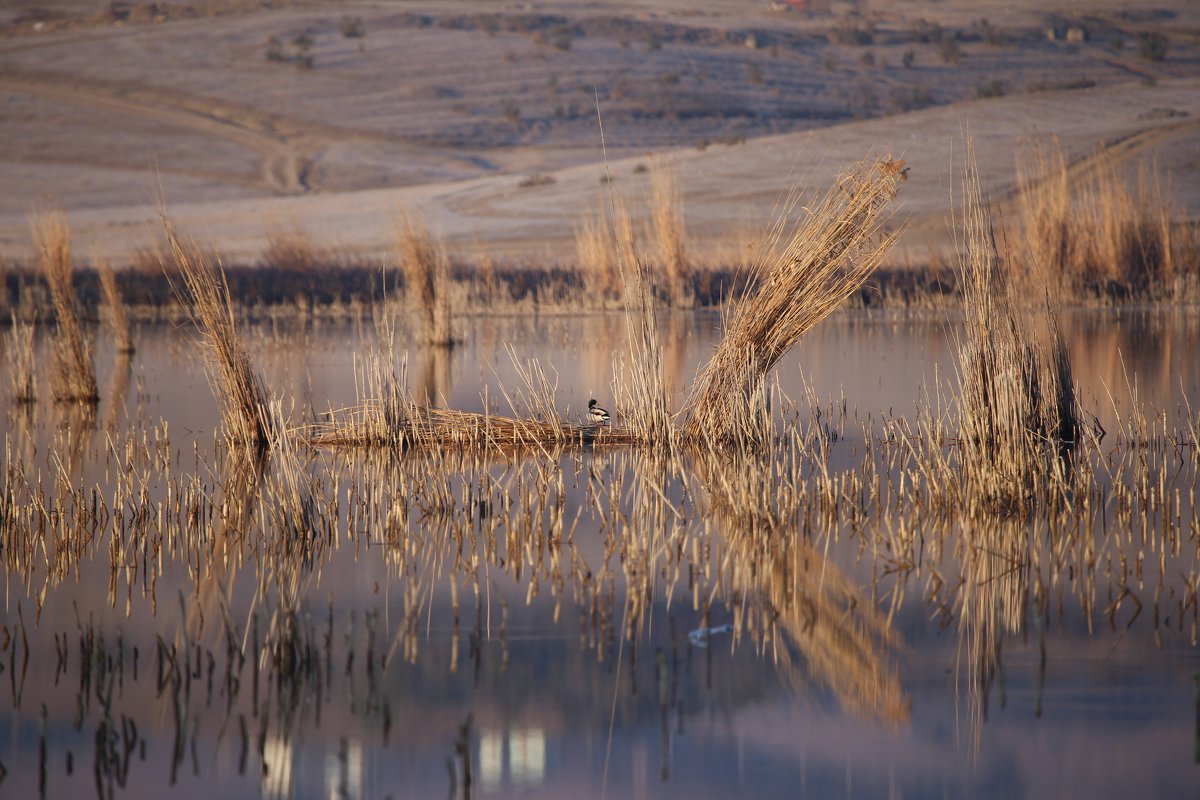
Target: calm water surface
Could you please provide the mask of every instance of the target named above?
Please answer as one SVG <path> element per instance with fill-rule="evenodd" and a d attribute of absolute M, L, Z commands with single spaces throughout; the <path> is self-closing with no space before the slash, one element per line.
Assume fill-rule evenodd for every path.
<path fill-rule="evenodd" d="M 454 547 L 420 482 L 343 454 L 301 454 L 303 467 L 338 504 L 336 533 L 288 575 L 270 573 L 275 543 L 188 546 L 164 540 L 125 559 L 140 568 L 113 572 L 107 539 L 88 541 L 63 576 L 8 563 L 0 648 L 0 797 L 259 797 L 906 797 L 1193 796 L 1199 780 L 1200 651 L 1196 644 L 1197 531 L 1194 522 L 1170 549 L 1129 541 L 1118 531 L 1092 531 L 1098 559 L 1120 568 L 1122 553 L 1149 548 L 1154 572 L 1127 583 L 1144 608 L 1098 584 L 1085 608 L 1078 591 L 1061 592 L 1038 611 L 997 612 L 997 665 L 982 684 L 973 678 L 970 615 L 941 601 L 966 557 L 950 552 L 936 568 L 898 576 L 867 531 L 792 531 L 775 575 L 738 572 L 738 533 L 721 522 L 699 521 L 712 539 L 678 532 L 670 512 L 661 531 L 638 515 L 639 486 L 652 482 L 679 509 L 694 502 L 684 479 L 646 477 L 655 470 L 630 453 L 556 455 L 548 502 L 529 496 L 547 468 L 496 461 L 469 466 L 450 484 L 479 541 Z M 102 398 L 94 419 L 47 404 L 5 415 L 5 462 L 47 488 L 109 486 L 126 441 L 148 440 L 170 460 L 170 479 L 148 470 L 145 492 L 165 503 L 197 474 L 217 509 L 237 503 L 241 484 L 254 519 L 268 520 L 276 499 L 260 480 L 212 454 L 221 426 L 195 337 L 187 327 L 139 328 L 133 360 L 118 359 L 100 334 L 96 354 Z M 863 426 L 953 403 L 956 324 L 945 318 L 841 314 L 814 330 L 779 367 L 780 386 L 809 415 L 808 395 L 841 430 L 830 463 L 854 465 L 864 444 Z M 520 385 L 512 359 L 537 358 L 556 379 L 556 405 L 566 417 L 581 420 L 590 396 L 613 409 L 609 382 L 625 351 L 621 316 L 473 317 L 457 321 L 463 344 L 449 352 L 416 348 L 407 355 L 411 391 L 450 408 L 510 412 L 501 389 Z M 1084 407 L 1110 432 L 1135 409 L 1177 428 L 1200 409 L 1200 313 L 1177 311 L 1074 312 L 1065 322 Z M 356 367 L 375 340 L 370 324 L 252 325 L 246 340 L 263 375 L 293 421 L 356 401 Z M 667 380 L 681 392 L 720 338 L 720 316 L 699 311 L 665 318 Z M 724 624 L 745 625 L 779 587 L 802 587 L 814 609 L 842 608 L 847 618 L 772 636 L 725 632 Z M 285 597 L 316 660 L 284 678 L 263 658 L 254 684 L 254 641 L 269 639 L 273 615 Z M 348 509 L 367 493 L 379 516 L 353 517 Z M 1003 609 L 1010 575 L 999 571 L 994 605 Z M 505 497 L 521 512 L 494 524 Z M 162 653 L 173 646 L 179 664 L 173 677 Z M 153 517 L 128 523 L 152 529 L 164 524 Z M 688 633 L 707 626 L 716 632 L 698 641 Z M 614 548 L 612 531 L 634 532 Z M 1165 617 L 1149 609 L 1157 590 Z"/>

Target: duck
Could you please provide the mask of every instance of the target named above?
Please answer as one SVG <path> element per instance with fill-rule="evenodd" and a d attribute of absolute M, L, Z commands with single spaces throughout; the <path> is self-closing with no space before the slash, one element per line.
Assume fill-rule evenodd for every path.
<path fill-rule="evenodd" d="M 588 407 L 588 414 L 589 418 L 592 422 L 599 423 L 605 422 L 609 420 L 610 416 L 608 412 L 597 404 L 597 400 L 593 398 L 589 400 Z"/>

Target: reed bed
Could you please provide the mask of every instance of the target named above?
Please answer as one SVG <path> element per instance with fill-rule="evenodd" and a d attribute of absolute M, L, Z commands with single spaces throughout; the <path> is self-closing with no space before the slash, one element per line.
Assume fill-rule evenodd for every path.
<path fill-rule="evenodd" d="M 692 386 L 684 431 L 689 437 L 734 441 L 753 441 L 761 438 L 757 430 L 765 375 L 802 336 L 836 309 L 845 299 L 864 285 L 898 235 L 884 231 L 888 209 L 907 173 L 902 162 L 884 158 L 860 165 L 843 175 L 797 226 L 784 247 L 757 268 L 756 284 L 728 313 L 725 337 Z"/>
<path fill-rule="evenodd" d="M 405 282 L 405 287 L 410 303 L 416 307 L 423 321 L 426 343 L 433 346 L 449 346 L 453 344 L 451 325 L 451 284 L 448 259 L 439 243 L 435 241 L 423 219 L 402 210 L 398 217 L 396 240 Z"/>
<path fill-rule="evenodd" d="M 226 436 L 231 442 L 263 448 L 279 437 L 281 422 L 272 409 L 264 382 L 253 366 L 248 352 L 239 335 L 227 284 L 219 264 L 192 244 L 183 240 L 164 213 L 161 218 L 170 256 L 179 283 L 177 289 L 181 301 L 200 333 L 211 387 L 219 399 Z"/>
<path fill-rule="evenodd" d="M 96 269 L 103 299 L 107 322 L 114 339 L 115 348 L 118 353 L 128 355 L 135 352 L 125 300 L 117 283 L 115 272 L 107 261 L 100 260 L 97 264 Z"/>
<path fill-rule="evenodd" d="M 72 283 L 73 269 L 70 250 L 70 232 L 66 215 L 61 212 L 47 212 L 32 222 L 32 232 L 39 268 L 46 283 L 54 306 L 56 326 L 52 340 L 53 358 L 51 377 L 52 393 L 56 401 L 94 403 L 100 401 L 90 347 L 79 313 Z"/>

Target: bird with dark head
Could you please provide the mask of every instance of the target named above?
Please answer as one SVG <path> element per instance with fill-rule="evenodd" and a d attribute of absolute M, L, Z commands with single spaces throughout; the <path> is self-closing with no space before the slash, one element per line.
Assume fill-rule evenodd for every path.
<path fill-rule="evenodd" d="M 596 423 L 607 422 L 610 418 L 609 413 L 603 408 L 598 405 L 594 398 L 589 400 L 588 407 L 588 415 L 590 420 Z"/>

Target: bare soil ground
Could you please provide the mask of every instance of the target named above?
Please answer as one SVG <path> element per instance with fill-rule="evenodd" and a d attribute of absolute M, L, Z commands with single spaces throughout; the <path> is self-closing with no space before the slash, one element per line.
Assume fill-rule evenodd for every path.
<path fill-rule="evenodd" d="M 910 225 L 895 258 L 917 264 L 947 245 L 946 221 L 965 130 L 974 135 L 982 176 L 998 201 L 1011 198 L 1015 152 L 1023 137 L 1057 135 L 1079 171 L 1102 151 L 1131 164 L 1154 159 L 1169 175 L 1173 192 L 1192 214 L 1200 207 L 1200 5 L 1179 0 L 1129 10 L 1126 3 L 920 1 L 836 3 L 804 13 L 781 3 L 717 0 L 640 2 L 253 2 L 248 0 L 105 4 L 0 2 L 0 249 L 8 261 L 29 259 L 28 213 L 43 204 L 68 210 L 79 255 L 126 261 L 156 241 L 154 202 L 160 191 L 180 224 L 236 261 L 260 257 L 268 228 L 299 224 L 323 247 L 373 254 L 390 248 L 398 206 L 420 210 L 454 250 L 526 260 L 570 261 L 574 226 L 582 213 L 607 200 L 605 176 L 636 207 L 647 196 L 647 172 L 660 157 L 674 164 L 681 179 L 690 232 L 713 260 L 736 258 L 738 243 L 767 223 L 790 187 L 820 189 L 846 163 L 890 149 L 912 165 L 900 217 Z M 603 164 L 596 105 L 601 108 L 609 163 Z"/>

